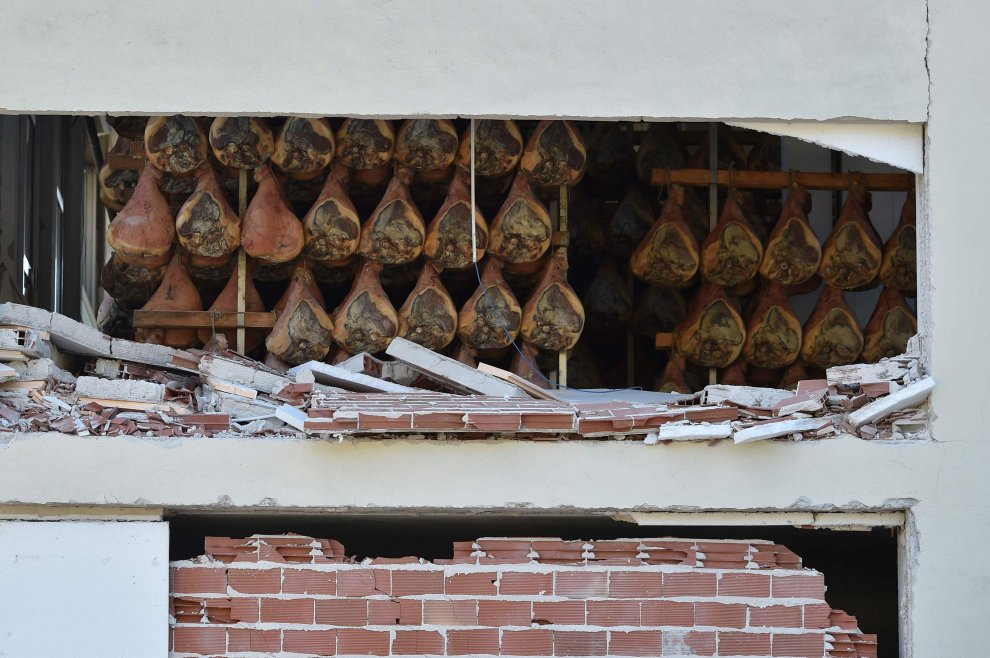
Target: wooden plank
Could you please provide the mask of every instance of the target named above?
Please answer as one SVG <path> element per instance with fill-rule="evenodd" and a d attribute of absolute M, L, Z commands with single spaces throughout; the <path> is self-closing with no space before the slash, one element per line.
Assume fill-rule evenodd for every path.
<path fill-rule="evenodd" d="M 673 334 L 669 332 L 657 332 L 655 339 L 655 348 L 659 350 L 668 350 L 672 348 L 673 344 Z"/>
<path fill-rule="evenodd" d="M 914 188 L 914 174 L 888 174 L 843 172 L 839 173 L 817 172 L 737 171 L 722 170 L 715 174 L 718 185 L 752 189 L 786 189 L 793 181 L 808 189 L 817 190 L 847 190 L 852 180 L 858 177 L 863 181 L 867 189 L 875 191 L 908 191 Z M 693 186 L 706 186 L 712 183 L 713 172 L 708 169 L 664 169 L 658 168 L 651 171 L 651 184 L 655 186 L 678 184 Z"/>
<path fill-rule="evenodd" d="M 564 401 L 548 390 L 544 389 L 513 373 L 496 367 L 486 363 L 480 362 L 476 368 L 480 371 L 503 380 L 520 388 L 535 398 L 552 401 Z"/>
<path fill-rule="evenodd" d="M 237 300 L 238 324 L 236 332 L 236 351 L 241 354 L 245 354 L 246 337 L 243 319 L 243 315 L 246 309 L 246 278 L 247 274 L 246 255 L 242 247 L 238 249 L 237 272 L 238 280 L 237 284 L 238 296 Z M 239 217 L 244 217 L 247 205 L 248 171 L 242 168 L 239 173 L 238 197 Z"/>
<path fill-rule="evenodd" d="M 166 311 L 134 310 L 134 327 L 154 327 L 159 326 L 168 327 L 201 328 L 207 329 L 212 327 L 227 329 L 238 327 L 238 313 L 221 313 L 205 311 Z M 273 312 L 244 312 L 243 317 L 243 326 L 247 328 L 273 328 L 277 315 Z"/>
<path fill-rule="evenodd" d="M 527 393 L 518 387 L 445 356 L 425 348 L 413 342 L 397 337 L 392 342 L 386 350 L 387 354 L 406 363 L 456 390 L 499 397 L 528 397 Z"/>

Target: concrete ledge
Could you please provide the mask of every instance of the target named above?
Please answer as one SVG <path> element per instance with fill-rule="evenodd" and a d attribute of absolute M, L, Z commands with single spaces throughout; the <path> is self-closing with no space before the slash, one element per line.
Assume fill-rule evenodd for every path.
<path fill-rule="evenodd" d="M 578 513 L 595 511 L 798 510 L 828 511 L 901 509 L 934 493 L 938 475 L 929 465 L 954 456 L 953 444 L 928 443 L 896 444 L 848 438 L 802 443 L 766 442 L 749 445 L 672 444 L 658 447 L 629 442 L 568 441 L 564 442 L 395 440 L 350 439 L 339 442 L 308 439 L 215 438 L 150 439 L 127 437 L 83 437 L 53 434 L 16 434 L 0 448 L 0 504 L 33 503 L 162 507 L 167 509 L 362 510 L 478 510 L 497 511 L 548 510 Z M 990 460 L 990 445 L 985 460 L 971 456 L 955 464 L 954 481 L 964 481 L 965 474 Z"/>

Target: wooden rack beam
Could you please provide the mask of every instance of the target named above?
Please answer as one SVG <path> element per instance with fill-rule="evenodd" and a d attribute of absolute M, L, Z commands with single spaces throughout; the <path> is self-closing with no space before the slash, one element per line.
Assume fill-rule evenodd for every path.
<path fill-rule="evenodd" d="M 154 327 L 212 329 L 235 329 L 239 327 L 272 329 L 277 318 L 274 312 L 221 313 L 206 311 L 169 311 L 135 310 L 133 316 L 133 326 L 137 328 Z M 243 315 L 243 322 L 238 316 Z"/>
<path fill-rule="evenodd" d="M 849 188 L 853 180 L 861 180 L 867 189 L 873 191 L 908 191 L 914 188 L 914 174 L 887 174 L 844 172 L 840 173 L 814 172 L 788 172 L 719 170 L 717 174 L 717 185 L 754 189 L 786 189 L 793 181 L 810 190 L 844 190 Z M 651 184 L 658 187 L 667 184 L 676 184 L 702 187 L 712 183 L 713 173 L 710 169 L 664 169 L 658 168 L 651 171 Z"/>

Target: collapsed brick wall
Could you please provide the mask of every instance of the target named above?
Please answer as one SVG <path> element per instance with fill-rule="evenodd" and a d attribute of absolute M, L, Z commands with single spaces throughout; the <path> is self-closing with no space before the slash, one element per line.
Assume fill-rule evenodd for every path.
<path fill-rule="evenodd" d="M 767 542 L 660 539 L 609 540 L 589 542 L 552 539 L 487 539 L 455 543 L 454 559 L 382 558 L 357 562 L 346 557 L 340 542 L 294 535 L 254 536 L 243 539 L 207 537 L 204 557 L 171 563 L 170 648 L 172 658 L 191 656 L 476 655 L 531 656 L 769 656 L 776 658 L 877 657 L 876 636 L 861 633 L 854 618 L 826 604 L 824 575 L 802 567 L 800 558 L 782 546 Z"/>

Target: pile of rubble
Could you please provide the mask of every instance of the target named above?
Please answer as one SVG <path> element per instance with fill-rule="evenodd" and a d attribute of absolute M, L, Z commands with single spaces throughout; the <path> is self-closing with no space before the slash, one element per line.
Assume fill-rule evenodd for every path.
<path fill-rule="evenodd" d="M 388 347 L 388 361 L 362 353 L 336 365 L 312 361 L 282 372 L 218 346 L 208 350 L 182 350 L 112 338 L 57 313 L 9 303 L 0 306 L 0 432 L 50 431 L 83 435 L 132 435 L 165 437 L 222 435 L 352 437 L 506 438 L 547 440 L 591 438 L 641 440 L 648 444 L 729 439 L 739 443 L 778 438 L 801 440 L 851 434 L 866 439 L 914 439 L 928 437 L 927 397 L 935 384 L 922 370 L 917 340 L 912 341 L 906 354 L 877 363 L 829 368 L 826 379 L 801 381 L 796 391 L 712 384 L 694 397 L 634 390 L 610 391 L 544 390 L 515 375 L 484 364 L 474 368 L 399 338 Z"/>

